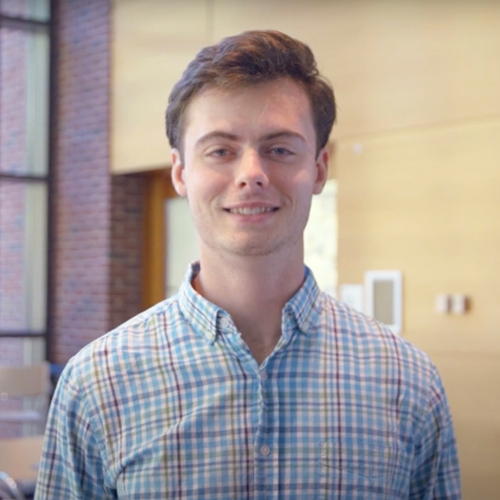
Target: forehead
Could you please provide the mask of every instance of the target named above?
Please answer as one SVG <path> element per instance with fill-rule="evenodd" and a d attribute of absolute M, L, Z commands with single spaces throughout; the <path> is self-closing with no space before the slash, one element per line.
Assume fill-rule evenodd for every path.
<path fill-rule="evenodd" d="M 214 130 L 220 130 L 232 133 L 256 134 L 268 132 L 274 129 L 286 129 L 303 135 L 308 139 L 315 141 L 315 135 L 311 105 L 308 97 L 301 85 L 287 78 L 283 78 L 272 81 L 250 85 L 245 85 L 227 89 L 211 86 L 204 89 L 191 100 L 187 107 L 184 118 L 183 134 L 188 143 L 197 136 L 209 133 Z"/>

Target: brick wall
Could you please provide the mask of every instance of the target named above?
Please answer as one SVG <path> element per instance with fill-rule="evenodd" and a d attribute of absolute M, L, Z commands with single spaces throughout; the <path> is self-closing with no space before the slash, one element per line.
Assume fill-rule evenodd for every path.
<path fill-rule="evenodd" d="M 65 0 L 59 2 L 54 17 L 57 34 L 57 84 L 58 88 L 56 126 L 55 177 L 55 231 L 56 235 L 54 267 L 55 285 L 55 306 L 52 339 L 52 357 L 58 362 L 64 362 L 80 348 L 106 331 L 109 324 L 109 269 L 110 221 L 109 215 L 111 186 L 108 172 L 109 68 L 109 3 L 105 0 Z"/>
<path fill-rule="evenodd" d="M 55 302 L 54 328 L 52 334 L 52 360 L 63 364 L 83 346 L 139 312 L 141 308 L 141 242 L 143 181 L 140 176 L 110 177 L 109 171 L 109 94 L 110 6 L 107 0 L 65 0 L 60 2 L 55 17 L 58 35 L 57 80 L 58 84 L 56 157 L 55 164 L 55 191 L 56 239 L 54 252 Z"/>
<path fill-rule="evenodd" d="M 142 271 L 141 267 L 142 251 L 142 202 L 144 194 L 144 179 L 138 175 L 128 175 L 112 177 L 111 202 L 111 247 L 110 288 L 109 292 L 110 302 L 110 318 L 109 329 L 114 328 L 141 311 L 142 291 Z"/>

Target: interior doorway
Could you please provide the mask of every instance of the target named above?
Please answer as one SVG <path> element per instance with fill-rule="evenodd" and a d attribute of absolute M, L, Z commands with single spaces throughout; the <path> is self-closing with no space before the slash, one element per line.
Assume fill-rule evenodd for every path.
<path fill-rule="evenodd" d="M 169 168 L 149 175 L 145 200 L 144 263 L 143 305 L 145 309 L 176 293 L 183 279 L 189 264 L 198 259 L 198 244 L 196 231 L 191 217 L 187 200 L 178 196 L 172 185 Z M 337 248 L 338 234 L 337 211 L 337 179 L 328 179 L 322 194 L 313 197 L 310 215 L 304 237 L 305 262 L 311 269 L 321 290 L 337 296 Z"/>

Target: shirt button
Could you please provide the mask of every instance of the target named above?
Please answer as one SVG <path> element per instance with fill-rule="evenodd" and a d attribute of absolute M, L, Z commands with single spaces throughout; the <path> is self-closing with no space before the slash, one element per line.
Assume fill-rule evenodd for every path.
<path fill-rule="evenodd" d="M 266 371 L 262 371 L 260 374 L 260 375 L 261 380 L 265 380 L 264 381 L 268 379 L 268 375 Z"/>
<path fill-rule="evenodd" d="M 260 451 L 261 455 L 266 456 L 268 456 L 269 455 L 271 451 L 268 445 L 263 445 L 260 447 Z"/>
<path fill-rule="evenodd" d="M 228 318 L 224 317 L 222 317 L 220 321 L 220 325 L 222 329 L 226 329 L 230 327 L 230 320 Z"/>

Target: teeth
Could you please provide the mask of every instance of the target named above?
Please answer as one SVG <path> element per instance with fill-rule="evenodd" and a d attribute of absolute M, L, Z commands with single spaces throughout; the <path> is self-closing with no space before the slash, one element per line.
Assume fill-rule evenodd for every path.
<path fill-rule="evenodd" d="M 247 207 L 242 207 L 244 208 L 237 208 L 229 209 L 230 213 L 246 215 L 250 215 L 273 211 L 273 207 L 255 207 L 251 208 Z"/>

